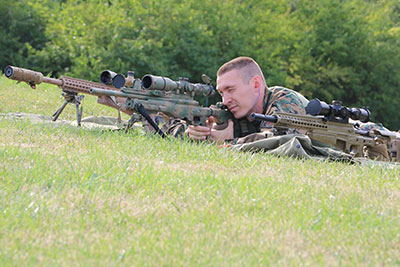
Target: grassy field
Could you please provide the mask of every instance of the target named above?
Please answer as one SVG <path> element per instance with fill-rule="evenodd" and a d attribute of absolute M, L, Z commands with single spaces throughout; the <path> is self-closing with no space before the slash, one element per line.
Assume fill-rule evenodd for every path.
<path fill-rule="evenodd" d="M 175 140 L 165 140 L 136 131 L 129 134 L 91 130 L 45 122 L 39 123 L 1 116 L 0 122 L 0 266 L 40 265 L 97 265 L 101 266 L 130 265 L 168 266 L 197 265 L 229 266 L 261 265 L 400 265 L 400 168 L 353 165 L 281 158 L 260 154 L 242 153 L 221 149 L 216 146 Z M 35 90 L 0 77 L 0 113 L 27 112 L 49 116 L 61 105 L 60 90 L 54 86 L 41 85 Z M 116 115 L 115 111 L 96 104 L 94 97 L 86 97 L 83 115 Z M 71 106 L 61 115 L 60 119 L 75 120 L 75 109 Z"/>

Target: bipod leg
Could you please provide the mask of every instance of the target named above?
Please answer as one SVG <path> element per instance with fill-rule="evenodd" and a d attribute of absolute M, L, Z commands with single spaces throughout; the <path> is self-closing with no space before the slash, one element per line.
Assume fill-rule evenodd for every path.
<path fill-rule="evenodd" d="M 158 134 L 163 138 L 167 137 L 166 136 L 164 133 L 158 126 L 150 116 L 150 114 L 149 114 L 141 103 L 135 103 L 134 105 L 134 109 L 144 117 L 150 125 L 154 128 L 156 133 Z"/>
<path fill-rule="evenodd" d="M 81 106 L 79 109 L 80 103 L 75 103 L 76 107 L 77 119 L 77 125 L 80 126 L 81 126 L 81 121 L 83 109 Z"/>
<path fill-rule="evenodd" d="M 120 126 L 122 123 L 122 121 L 120 109 L 118 109 L 118 115 L 117 122 Z"/>
<path fill-rule="evenodd" d="M 62 112 L 68 103 L 69 103 L 66 99 L 65 101 L 62 105 L 52 116 L 52 120 L 55 121 L 57 120 L 59 116 Z"/>
<path fill-rule="evenodd" d="M 110 96 L 110 98 L 114 103 L 117 107 L 118 105 L 118 113 L 117 124 L 120 125 L 122 124 L 121 114 L 120 110 L 121 106 L 116 97 L 114 96 Z"/>
<path fill-rule="evenodd" d="M 64 97 L 65 101 L 59 109 L 53 114 L 52 119 L 54 121 L 56 121 L 65 108 L 68 103 L 73 103 L 76 105 L 77 117 L 77 122 L 79 127 L 81 123 L 81 121 L 83 109 L 81 106 L 79 109 L 80 104 L 84 97 L 84 95 L 78 95 L 70 93 L 63 92 L 62 96 Z"/>
<path fill-rule="evenodd" d="M 76 95 L 75 97 L 74 95 L 72 102 L 74 102 L 76 106 L 77 120 L 77 125 L 80 126 L 81 126 L 81 122 L 83 110 L 83 108 L 84 107 L 80 106 L 82 101 L 84 97 L 84 95 Z"/>

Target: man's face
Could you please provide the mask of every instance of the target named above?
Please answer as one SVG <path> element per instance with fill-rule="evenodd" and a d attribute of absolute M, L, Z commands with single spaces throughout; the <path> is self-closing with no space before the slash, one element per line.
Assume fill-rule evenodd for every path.
<path fill-rule="evenodd" d="M 254 83 L 251 79 L 248 85 L 243 80 L 239 70 L 234 69 L 227 72 L 217 77 L 217 89 L 222 96 L 223 104 L 227 106 L 229 110 L 233 113 L 234 117 L 238 119 L 248 116 L 252 111 L 256 102 L 258 94 L 258 88 L 255 88 Z"/>

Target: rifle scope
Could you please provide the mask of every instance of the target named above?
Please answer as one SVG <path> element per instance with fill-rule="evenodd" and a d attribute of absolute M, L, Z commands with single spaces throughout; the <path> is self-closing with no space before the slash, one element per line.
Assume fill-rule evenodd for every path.
<path fill-rule="evenodd" d="M 125 85 L 125 78 L 122 74 L 118 74 L 114 72 L 109 70 L 106 70 L 102 72 L 100 76 L 100 81 L 104 84 L 109 85 L 113 85 L 114 87 L 119 89 Z"/>
<path fill-rule="evenodd" d="M 194 93 L 195 95 L 210 96 L 215 93 L 214 87 L 210 84 L 206 84 L 196 83 L 196 84 L 188 82 L 188 78 L 180 78 L 179 81 L 174 81 L 169 78 L 160 76 L 156 76 L 148 74 L 148 75 L 143 76 L 142 81 L 142 85 L 144 89 L 151 90 L 162 90 L 166 91 L 181 90 L 188 93 Z"/>
<path fill-rule="evenodd" d="M 326 116 L 327 120 L 334 121 L 342 120 L 345 121 L 350 118 L 354 120 L 359 120 L 364 123 L 369 122 L 371 113 L 368 108 L 349 108 L 342 106 L 340 101 L 332 101 L 332 106 L 318 99 L 312 99 L 306 107 L 306 113 L 314 116 L 321 115 Z"/>

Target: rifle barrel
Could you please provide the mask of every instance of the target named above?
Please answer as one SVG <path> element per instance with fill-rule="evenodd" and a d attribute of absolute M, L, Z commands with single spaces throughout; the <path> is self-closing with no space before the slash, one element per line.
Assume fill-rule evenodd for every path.
<path fill-rule="evenodd" d="M 119 97 L 126 97 L 124 98 L 133 97 L 131 96 L 133 95 L 129 94 L 119 91 L 111 90 L 96 88 L 90 88 L 89 92 L 92 94 L 99 96 L 103 95 Z"/>
<path fill-rule="evenodd" d="M 16 80 L 22 82 L 26 82 L 32 86 L 33 85 L 43 83 L 41 82 L 53 84 L 58 86 L 62 86 L 63 85 L 63 81 L 59 79 L 49 78 L 50 77 L 45 77 L 42 73 L 22 68 L 11 66 L 7 66 L 4 70 L 5 76 L 10 79 Z"/>
<path fill-rule="evenodd" d="M 277 120 L 277 116 L 271 115 L 267 115 L 256 113 L 251 113 L 250 118 L 253 120 L 257 120 L 266 121 L 274 123 L 276 123 L 278 119 Z"/>

